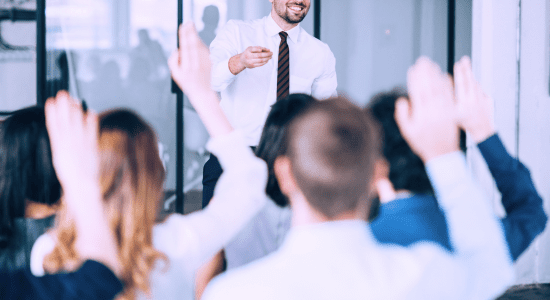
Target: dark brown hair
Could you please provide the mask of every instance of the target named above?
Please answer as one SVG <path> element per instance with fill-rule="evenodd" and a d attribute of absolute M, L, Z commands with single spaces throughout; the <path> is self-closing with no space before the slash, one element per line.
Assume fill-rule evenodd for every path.
<path fill-rule="evenodd" d="M 288 156 L 291 162 L 292 170 L 298 185 L 311 206 L 330 219 L 334 218 L 345 212 L 354 212 L 361 201 L 369 201 L 370 186 L 374 171 L 374 163 L 379 154 L 379 142 L 378 133 L 370 117 L 364 113 L 361 109 L 343 97 L 338 97 L 315 103 L 308 107 L 306 111 L 292 122 L 289 129 L 288 144 Z"/>

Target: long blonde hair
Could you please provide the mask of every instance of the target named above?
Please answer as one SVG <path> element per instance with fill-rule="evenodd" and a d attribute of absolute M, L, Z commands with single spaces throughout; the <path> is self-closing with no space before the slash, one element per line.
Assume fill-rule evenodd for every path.
<path fill-rule="evenodd" d="M 125 110 L 111 110 L 100 115 L 100 135 L 99 140 L 101 167 L 101 187 L 106 210 L 118 243 L 119 255 L 123 269 L 121 278 L 125 285 L 125 290 L 119 299 L 135 299 L 136 288 L 149 295 L 149 274 L 153 268 L 157 259 L 167 260 L 166 256 L 152 246 L 152 230 L 163 194 L 163 184 L 165 173 L 158 152 L 156 136 L 150 126 L 133 112 Z M 44 260 L 44 267 L 47 272 L 72 271 L 78 268 L 82 263 L 75 248 L 76 228 L 71 220 L 67 219 L 66 210 L 62 208 L 56 221 L 55 231 L 57 242 L 55 248 Z"/>

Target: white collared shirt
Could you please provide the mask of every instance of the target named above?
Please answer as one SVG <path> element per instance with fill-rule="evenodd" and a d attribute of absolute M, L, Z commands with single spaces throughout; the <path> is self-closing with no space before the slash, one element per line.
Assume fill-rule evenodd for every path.
<path fill-rule="evenodd" d="M 249 145 L 254 147 L 258 144 L 265 121 L 270 110 L 276 99 L 278 56 L 280 40 L 279 34 L 282 30 L 269 15 L 261 19 L 249 21 L 230 20 L 220 31 L 210 46 L 210 54 L 213 66 L 212 75 L 212 88 L 221 93 L 221 105 L 233 127 L 242 130 Z M 326 44 L 313 37 L 298 25 L 288 31 L 287 41 L 290 53 L 290 93 L 302 93 L 309 94 L 318 99 L 325 99 L 336 95 L 337 84 L 335 66 L 335 57 Z M 272 50 L 273 56 L 265 66 L 244 70 L 236 76 L 230 72 L 228 63 L 230 58 L 245 51 L 250 46 L 261 46 Z"/>
<path fill-rule="evenodd" d="M 467 169 L 463 153 L 455 152 L 434 159 L 425 164 L 440 205 L 445 212 L 454 253 L 449 253 L 439 245 L 431 242 L 419 242 L 407 247 L 378 244 L 365 221 L 355 220 L 326 222 L 292 227 L 280 249 L 265 257 L 239 268 L 231 270 L 213 279 L 203 295 L 202 300 L 235 299 L 289 299 L 439 299 L 467 299 L 472 300 L 495 299 L 513 282 L 513 269 L 501 226 L 481 191 L 474 183 Z"/>

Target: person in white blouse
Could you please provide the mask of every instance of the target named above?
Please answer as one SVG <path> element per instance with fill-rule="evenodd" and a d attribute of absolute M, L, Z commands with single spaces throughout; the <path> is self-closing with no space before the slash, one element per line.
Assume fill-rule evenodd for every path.
<path fill-rule="evenodd" d="M 304 19 L 310 8 L 310 0 L 271 0 L 272 9 L 269 15 L 261 19 L 248 21 L 230 20 L 220 31 L 210 46 L 210 56 L 213 65 L 212 76 L 212 88 L 221 94 L 221 106 L 233 127 L 244 132 L 246 141 L 249 146 L 257 146 L 259 141 L 264 124 L 271 107 L 278 98 L 282 98 L 291 93 L 303 93 L 311 95 L 317 99 L 324 99 L 336 95 L 337 81 L 335 66 L 335 58 L 328 45 L 313 37 L 300 26 L 300 22 Z M 207 205 L 217 180 L 222 171 L 214 155 L 205 164 L 203 172 L 203 207 Z"/>
<path fill-rule="evenodd" d="M 187 24 L 180 29 L 180 49 L 170 57 L 169 64 L 173 79 L 187 95 L 204 123 L 211 136 L 208 146 L 209 150 L 218 155 L 225 172 L 217 186 L 212 204 L 204 210 L 186 216 L 175 214 L 170 216 L 163 222 L 154 226 L 151 236 L 143 237 L 139 240 L 152 240 L 155 248 L 166 256 L 167 260 L 159 259 L 148 277 L 151 299 L 194 299 L 194 279 L 197 269 L 225 246 L 257 212 L 263 208 L 266 202 L 264 191 L 267 178 L 267 168 L 265 162 L 255 156 L 246 143 L 242 132 L 233 129 L 220 107 L 215 92 L 210 89 L 210 73 L 211 67 L 207 48 L 201 41 L 193 25 Z M 43 274 L 42 262 L 44 258 L 55 245 L 55 239 L 47 233 L 40 238 L 33 247 L 31 258 L 31 271 L 37 275 Z M 136 298 L 149 298 L 145 291 L 136 289 Z M 132 271 L 131 266 L 123 266 L 125 274 Z M 127 216 L 122 215 L 109 222 L 114 223 Z M 145 209 L 146 205 L 140 205 L 134 209 Z M 143 224 L 126 222 L 138 227 Z M 115 192 L 125 193 L 126 188 L 117 188 L 123 190 Z M 127 191 L 123 198 L 131 198 Z M 149 201 L 158 201 L 158 199 L 145 199 Z M 144 242 L 136 239 L 136 243 Z"/>
<path fill-rule="evenodd" d="M 436 64 L 422 57 L 408 72 L 408 88 L 410 100 L 400 99 L 396 107 L 396 118 L 404 137 L 424 162 L 441 207 L 445 211 L 454 252 L 450 253 L 435 243 L 419 242 L 407 248 L 391 245 L 383 245 L 376 242 L 366 222 L 370 205 L 369 188 L 374 181 L 374 161 L 380 150 L 372 120 L 347 100 L 339 98 L 318 102 L 309 107 L 306 112 L 291 123 L 286 141 L 288 152 L 276 159 L 274 168 L 281 190 L 289 199 L 292 210 L 291 228 L 280 249 L 270 255 L 239 268 L 231 270 L 213 279 L 204 292 L 202 300 L 236 299 L 494 299 L 513 282 L 513 270 L 502 230 L 490 206 L 468 172 L 464 155 L 459 150 L 458 126 L 456 121 L 452 82 L 449 76 L 443 73 Z"/>

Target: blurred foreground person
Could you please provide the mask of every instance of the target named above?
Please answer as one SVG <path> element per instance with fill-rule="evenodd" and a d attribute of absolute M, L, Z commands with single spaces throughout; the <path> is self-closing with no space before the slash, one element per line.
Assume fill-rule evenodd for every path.
<path fill-rule="evenodd" d="M 289 133 L 286 138 L 287 154 L 277 157 L 274 168 L 282 193 L 287 196 L 292 207 L 292 227 L 280 249 L 266 257 L 215 278 L 205 291 L 203 299 L 458 299 L 490 299 L 496 297 L 512 282 L 513 272 L 501 229 L 487 202 L 467 171 L 465 158 L 458 147 L 458 129 L 454 115 L 453 90 L 450 78 L 428 59 L 422 58 L 409 70 L 408 83 L 411 99 L 398 102 L 397 116 L 399 125 L 412 148 L 424 162 L 441 206 L 447 215 L 452 246 L 456 250 L 452 255 L 434 243 L 421 242 L 407 248 L 380 245 L 374 239 L 366 221 L 370 207 L 369 191 L 374 173 L 375 160 L 379 154 L 377 135 L 371 120 L 358 108 L 346 100 L 337 98 L 313 104 L 289 125 Z"/>
<path fill-rule="evenodd" d="M 116 111 L 103 114 L 100 121 L 100 147 L 102 192 L 112 231 L 116 233 L 122 271 L 121 278 L 127 286 L 121 298 L 126 299 L 142 298 L 165 299 L 194 299 L 194 280 L 197 269 L 225 246 L 265 204 L 264 190 L 267 177 L 265 163 L 253 155 L 241 132 L 233 130 L 220 107 L 216 93 L 210 89 L 210 62 L 207 49 L 201 41 L 193 25 L 189 24 L 180 28 L 180 49 L 171 56 L 169 63 L 173 78 L 186 94 L 212 137 L 206 147 L 218 156 L 225 171 L 216 187 L 211 204 L 204 210 L 187 215 L 172 214 L 163 223 L 152 226 L 162 194 L 164 174 L 156 146 L 157 142 L 152 129 L 136 115 L 127 111 Z M 71 241 L 76 233 L 69 222 L 58 222 L 53 233 L 44 235 L 36 243 L 33 252 L 46 254 L 46 260 L 42 254 L 36 257 L 40 266 L 53 267 L 53 271 L 75 270 L 81 263 L 83 258 Z M 60 215 L 66 215 L 63 208 Z"/>
<path fill-rule="evenodd" d="M 49 99 L 46 105 L 46 122 L 50 139 L 53 164 L 63 190 L 63 205 L 67 207 L 67 212 L 74 221 L 78 235 L 75 244 L 84 262 L 80 268 L 72 273 L 46 276 L 38 278 L 23 270 L 0 274 L 0 294 L 3 299 L 112 299 L 122 290 L 123 286 L 116 276 L 121 272 L 113 234 L 109 227 L 101 199 L 99 185 L 99 164 L 97 152 L 97 117 L 91 112 L 84 116 L 80 106 L 62 91 L 56 99 Z"/>
<path fill-rule="evenodd" d="M 29 267 L 31 248 L 37 238 L 53 225 L 58 202 L 61 195 L 61 188 L 53 167 L 49 141 L 44 112 L 44 107 L 33 106 L 16 111 L 0 124 L 0 270 L 5 272 Z"/>
<path fill-rule="evenodd" d="M 379 94 L 372 99 L 367 110 L 382 126 L 384 138 L 383 154 L 389 165 L 389 185 L 396 190 L 394 198 L 386 199 L 380 208 L 380 215 L 371 225 L 374 235 L 380 242 L 408 246 L 419 241 L 434 241 L 447 249 L 452 250 L 445 216 L 433 194 L 432 188 L 422 160 L 411 149 L 400 132 L 395 117 L 395 105 L 398 99 L 408 97 L 404 92 L 395 90 L 391 92 Z M 501 220 L 512 259 L 516 261 L 538 234 L 544 230 L 547 219 L 542 206 L 542 199 L 537 192 L 525 166 L 508 154 L 497 134 L 492 116 L 494 107 L 490 98 L 484 95 L 474 78 L 469 59 L 464 58 L 455 64 L 454 77 L 459 125 L 472 136 L 487 163 L 502 197 L 501 201 L 506 211 L 506 217 Z"/>

